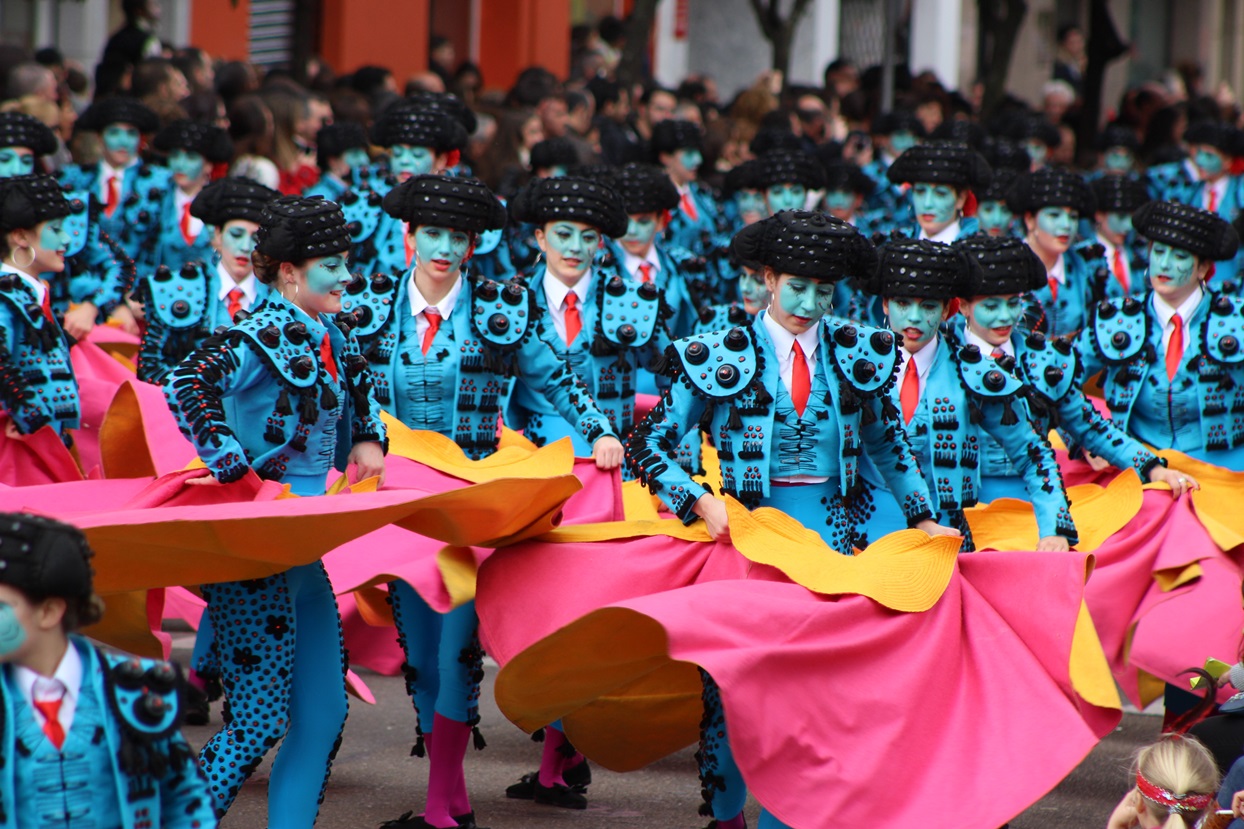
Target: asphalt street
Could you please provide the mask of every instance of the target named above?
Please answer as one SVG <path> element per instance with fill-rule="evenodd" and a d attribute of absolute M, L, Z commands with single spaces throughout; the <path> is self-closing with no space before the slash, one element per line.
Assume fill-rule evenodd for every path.
<path fill-rule="evenodd" d="M 540 746 L 504 719 L 493 702 L 491 689 L 497 666 L 488 663 L 482 705 L 483 729 L 489 746 L 483 751 L 467 751 L 467 780 L 480 826 L 495 829 L 650 827 L 654 829 L 691 829 L 708 823 L 696 813 L 700 801 L 692 749 L 687 749 L 638 772 L 619 774 L 595 768 L 587 811 L 573 811 L 505 798 L 505 788 L 538 765 Z M 408 756 L 414 739 L 414 718 L 401 678 L 362 673 L 378 702 L 372 707 L 352 698 L 349 720 L 317 826 L 326 829 L 371 829 L 411 808 L 420 812 L 428 760 Z M 1161 717 L 1127 713 L 1120 727 L 1097 746 L 1090 756 L 1051 793 L 1011 822 L 1012 829 L 1102 829 L 1115 803 L 1127 791 L 1127 767 L 1135 750 L 1158 735 Z M 222 826 L 226 829 L 249 829 L 267 827 L 266 798 L 268 761 L 247 784 Z M 198 748 L 220 725 L 220 704 L 215 705 L 211 726 L 186 728 L 187 738 Z M 178 636 L 175 658 L 186 658 L 189 636 Z M 753 801 L 747 809 L 749 826 L 756 826 L 757 806 Z M 1016 699 L 1016 717 L 1040 715 L 1024 710 L 1023 701 Z M 901 787 L 895 787 L 895 797 L 902 797 Z"/>

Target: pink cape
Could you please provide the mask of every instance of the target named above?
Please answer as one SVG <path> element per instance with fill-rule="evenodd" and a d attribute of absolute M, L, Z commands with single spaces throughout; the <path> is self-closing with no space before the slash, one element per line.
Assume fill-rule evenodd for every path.
<path fill-rule="evenodd" d="M 1117 708 L 1087 701 L 1072 683 L 1073 635 L 1081 612 L 1087 556 L 984 552 L 959 558 L 949 586 L 931 610 L 899 614 L 859 595 L 822 596 L 787 581 L 771 568 L 754 565 L 727 545 L 680 541 L 658 536 L 603 543 L 527 543 L 498 551 L 480 569 L 477 605 L 485 648 L 503 665 L 495 690 L 503 712 L 527 731 L 561 716 L 575 746 L 608 768 L 635 769 L 696 740 L 701 713 L 696 665 L 708 670 L 721 688 L 736 759 L 750 789 L 766 809 L 791 826 L 872 825 L 883 803 L 887 825 L 918 825 L 935 829 L 996 829 L 1054 787 L 1121 718 Z M 556 602 L 541 587 L 560 584 Z"/>

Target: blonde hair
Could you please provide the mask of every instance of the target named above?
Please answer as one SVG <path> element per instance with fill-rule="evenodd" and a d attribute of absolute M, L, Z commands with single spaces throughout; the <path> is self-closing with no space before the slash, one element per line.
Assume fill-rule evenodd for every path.
<path fill-rule="evenodd" d="M 1135 774 L 1155 786 L 1178 797 L 1189 795 L 1214 795 L 1220 786 L 1220 775 L 1213 757 L 1206 747 L 1195 738 L 1179 735 L 1168 735 L 1138 752 L 1134 765 Z M 1206 809 L 1193 811 L 1162 803 L 1141 794 L 1146 809 L 1162 826 L 1171 829 L 1182 829 L 1193 826 L 1205 814 Z"/>

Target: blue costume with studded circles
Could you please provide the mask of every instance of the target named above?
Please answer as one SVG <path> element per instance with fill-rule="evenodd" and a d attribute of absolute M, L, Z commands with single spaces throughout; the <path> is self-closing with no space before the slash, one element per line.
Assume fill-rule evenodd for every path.
<path fill-rule="evenodd" d="M 222 482 L 237 480 L 252 467 L 261 477 L 288 482 L 296 495 L 322 495 L 328 470 L 343 467 L 350 447 L 359 442 L 385 440 L 366 362 L 347 323 L 309 316 L 275 292 L 246 319 L 208 341 L 170 374 L 164 388 L 174 414 L 211 472 Z M 312 827 L 346 718 L 345 663 L 337 602 L 323 565 L 317 562 L 261 579 L 204 585 L 231 721 L 206 744 L 200 756 L 219 815 L 229 808 L 242 784 L 272 746 L 281 741 L 269 788 L 270 826 Z M 321 359 L 321 344 L 327 336 L 332 358 L 331 367 Z"/>
<path fill-rule="evenodd" d="M 175 192 L 177 188 L 168 172 L 158 167 L 155 174 L 168 178 L 167 186 L 158 193 L 150 191 L 133 204 L 124 207 L 129 225 L 126 232 L 135 251 L 136 266 L 140 275 L 149 274 L 161 265 L 177 272 L 187 263 L 211 262 L 215 255 L 211 244 L 213 228 L 205 222 L 189 243 L 181 231 L 181 216 L 176 207 Z"/>
<path fill-rule="evenodd" d="M 1057 287 L 1057 299 L 1048 285 L 1025 295 L 1026 306 L 1023 325 L 1026 330 L 1037 331 L 1052 337 L 1077 334 L 1085 325 L 1094 299 L 1095 273 L 1102 265 L 1100 261 L 1090 262 L 1080 253 L 1073 249 L 1062 253 L 1062 260 L 1065 270 L 1065 281 Z"/>
<path fill-rule="evenodd" d="M 66 444 L 70 443 L 68 430 L 78 428 L 80 414 L 78 390 L 69 354 L 69 345 L 61 326 L 44 314 L 35 290 L 26 277 L 0 268 L 0 349 L 0 410 L 12 420 L 21 434 L 30 434 L 48 424 L 58 432 Z"/>
<path fill-rule="evenodd" d="M 1180 367 L 1173 379 L 1168 379 L 1163 360 L 1162 329 L 1154 308 L 1155 296 L 1104 302 L 1094 308 L 1088 325 L 1076 341 L 1086 377 L 1103 370 L 1102 385 L 1115 424 L 1140 441 L 1153 447 L 1174 449 L 1204 461 L 1236 470 L 1244 470 L 1244 350 L 1244 301 L 1207 291 L 1186 323 L 1185 347 Z"/>
<path fill-rule="evenodd" d="M 42 726 L 17 685 L 11 663 L 0 668 L 0 705 L 3 715 L 0 748 L 6 761 L 0 768 L 0 827 L 23 829 L 62 826 L 77 829 L 209 829 L 217 825 L 203 778 L 189 746 L 180 733 L 179 675 L 174 665 L 101 651 L 79 635 L 70 635 L 69 643 L 82 659 L 83 672 L 73 720 L 59 751 L 45 736 Z"/>
<path fill-rule="evenodd" d="M 119 243 L 103 230 L 96 207 L 91 207 L 90 194 L 84 190 L 65 193 L 74 209 L 62 222 L 71 239 L 65 255 L 65 270 L 60 273 L 49 273 L 40 275 L 50 286 L 52 310 L 61 319 L 71 305 L 89 302 L 99 308 L 98 321 L 103 322 L 121 302 L 132 286 L 135 273 L 134 264 Z"/>
<path fill-rule="evenodd" d="M 151 219 L 142 215 L 145 206 L 158 201 L 163 191 L 172 186 L 170 172 L 165 168 L 139 162 L 124 169 L 118 189 L 119 198 L 118 207 L 110 217 L 100 196 L 102 168 L 101 164 L 83 165 L 68 165 L 59 172 L 59 179 L 63 187 L 71 191 L 81 191 L 89 194 L 91 214 L 106 235 L 120 245 L 129 259 L 136 259 L 141 238 L 132 231 L 131 222 L 135 219 L 143 219 L 146 226 Z"/>

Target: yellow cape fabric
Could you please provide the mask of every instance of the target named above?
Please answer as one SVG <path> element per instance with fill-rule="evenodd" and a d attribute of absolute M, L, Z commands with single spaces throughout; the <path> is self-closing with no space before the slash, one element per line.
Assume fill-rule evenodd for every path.
<path fill-rule="evenodd" d="M 567 437 L 544 447 L 537 448 L 525 439 L 517 440 L 514 434 L 493 454 L 481 460 L 469 460 L 458 445 L 451 439 L 435 432 L 423 430 L 412 430 L 388 414 L 381 412 L 388 433 L 390 454 L 414 460 L 444 473 L 475 483 L 503 478 L 520 479 L 553 477 L 572 474 L 574 461 L 573 445 Z"/>
<path fill-rule="evenodd" d="M 1200 490 L 1192 492 L 1192 500 L 1199 519 L 1222 550 L 1229 551 L 1244 543 L 1244 510 L 1240 507 L 1244 499 L 1244 472 L 1237 472 L 1224 467 L 1204 462 L 1173 450 L 1156 450 L 1157 454 L 1166 459 L 1170 468 L 1192 475 L 1200 485 Z"/>

